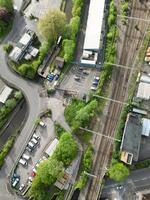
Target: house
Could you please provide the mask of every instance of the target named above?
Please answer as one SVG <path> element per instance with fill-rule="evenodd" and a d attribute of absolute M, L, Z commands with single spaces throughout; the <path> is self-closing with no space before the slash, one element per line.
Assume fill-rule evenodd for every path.
<path fill-rule="evenodd" d="M 21 60 L 23 58 L 26 53 L 28 48 L 32 43 L 35 36 L 34 32 L 30 30 L 26 30 L 26 31 L 20 39 L 17 44 L 10 53 L 9 56 L 9 57 L 12 61 L 17 62 Z"/>
<path fill-rule="evenodd" d="M 121 144 L 120 148 L 121 152 L 121 161 L 126 162 L 124 163 L 132 165 L 132 161 L 138 161 L 139 152 L 141 139 L 142 128 L 141 117 L 138 115 L 137 114 L 129 113 L 127 117 L 124 130 Z"/>

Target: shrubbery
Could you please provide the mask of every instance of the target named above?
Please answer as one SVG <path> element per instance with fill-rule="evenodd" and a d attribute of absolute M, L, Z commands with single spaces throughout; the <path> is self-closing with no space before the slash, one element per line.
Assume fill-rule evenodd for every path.
<path fill-rule="evenodd" d="M 66 131 L 65 130 L 60 124 L 56 123 L 55 123 L 54 127 L 55 125 L 55 132 L 58 138 L 59 140 L 60 138 Z"/>
<path fill-rule="evenodd" d="M 81 168 L 79 181 L 77 182 L 75 187 L 81 189 L 83 189 L 85 186 L 87 182 L 88 178 L 86 174 L 83 172 L 90 172 L 92 166 L 93 154 L 93 150 L 91 146 L 90 146 L 85 150 L 81 164 Z"/>
<path fill-rule="evenodd" d="M 3 165 L 5 160 L 5 158 L 11 149 L 13 145 L 17 135 L 18 131 L 16 133 L 9 137 L 8 141 L 6 143 L 3 147 L 1 151 L 0 149 L 0 169 Z"/>
<path fill-rule="evenodd" d="M 7 44 L 5 44 L 3 48 L 4 48 L 4 52 L 5 51 L 9 54 L 12 49 L 13 49 L 13 45 L 9 43 Z"/>
<path fill-rule="evenodd" d="M 59 143 L 53 155 L 45 161 L 43 161 L 40 165 L 37 170 L 37 174 L 35 178 L 33 180 L 30 191 L 29 192 L 35 199 L 39 200 L 44 199 L 48 200 L 49 198 L 48 192 L 50 191 L 50 186 L 59 178 L 63 176 L 64 172 L 64 166 L 68 166 L 71 162 L 77 156 L 78 148 L 77 144 L 73 139 L 72 135 L 69 133 L 64 133 L 60 138 Z"/>
<path fill-rule="evenodd" d="M 23 97 L 21 93 L 20 94 L 16 92 L 14 92 L 11 96 L 0 109 L 0 127 L 1 129 L 4 124 L 5 124 L 8 119 L 9 115 L 16 106 L 17 104 L 22 98 Z"/>

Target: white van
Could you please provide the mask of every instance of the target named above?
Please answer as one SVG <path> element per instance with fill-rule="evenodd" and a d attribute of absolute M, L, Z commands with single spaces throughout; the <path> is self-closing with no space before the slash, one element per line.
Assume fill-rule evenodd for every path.
<path fill-rule="evenodd" d="M 28 165 L 27 164 L 26 160 L 25 160 L 21 158 L 19 161 L 19 163 L 23 165 L 24 166 Z"/>
<path fill-rule="evenodd" d="M 44 128 L 46 127 L 46 124 L 42 121 L 41 122 L 40 120 L 39 125 Z"/>
<path fill-rule="evenodd" d="M 31 157 L 29 155 L 25 154 L 24 155 L 23 153 L 22 158 L 28 161 Z"/>

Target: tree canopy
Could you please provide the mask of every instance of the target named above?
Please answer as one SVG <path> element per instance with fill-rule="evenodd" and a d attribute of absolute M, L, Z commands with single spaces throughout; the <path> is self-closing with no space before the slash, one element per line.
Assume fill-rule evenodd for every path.
<path fill-rule="evenodd" d="M 117 181 L 123 181 L 129 174 L 129 169 L 122 163 L 117 163 L 113 165 L 112 165 L 109 170 L 109 177 L 114 180 Z"/>
<path fill-rule="evenodd" d="M 71 162 L 76 156 L 78 151 L 78 147 L 76 141 L 75 141 L 70 133 L 64 133 L 60 138 L 59 143 L 54 153 L 54 157 L 58 160 L 63 162 L 65 166 L 68 166 Z"/>
<path fill-rule="evenodd" d="M 51 43 L 52 43 L 57 40 L 57 39 L 60 35 L 64 35 L 66 28 L 66 17 L 64 13 L 60 11 L 56 10 L 49 10 L 40 20 L 39 18 L 38 29 L 41 35 L 44 39 L 45 40 L 50 42 Z"/>

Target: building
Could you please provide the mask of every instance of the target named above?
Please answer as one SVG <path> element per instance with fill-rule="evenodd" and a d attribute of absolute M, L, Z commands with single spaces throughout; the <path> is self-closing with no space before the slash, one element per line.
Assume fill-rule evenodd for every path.
<path fill-rule="evenodd" d="M 149 100 L 150 98 L 150 77 L 145 75 L 142 75 L 140 79 L 140 81 L 137 92 L 136 98 L 138 99 L 145 100 Z"/>
<path fill-rule="evenodd" d="M 84 42 L 83 51 L 82 55 L 81 62 L 82 65 L 91 66 L 96 66 L 96 62 L 97 62 L 99 47 L 100 49 L 101 33 L 104 31 L 102 30 L 103 24 L 103 16 L 105 5 L 105 0 L 91 0 L 90 3 L 88 15 L 88 17 L 86 29 Z"/>
<path fill-rule="evenodd" d="M 147 136 L 147 138 L 150 134 L 150 119 L 144 118 L 142 118 L 142 134 L 143 136 Z"/>
<path fill-rule="evenodd" d="M 12 61 L 17 62 L 21 60 L 27 52 L 28 47 L 32 44 L 33 40 L 35 35 L 33 31 L 29 30 L 27 30 L 20 39 L 17 44 L 10 53 L 9 56 L 9 57 Z"/>
<path fill-rule="evenodd" d="M 1 79 L 0 82 L 0 105 L 2 106 L 6 101 L 12 92 L 14 90 L 6 85 L 5 84 Z"/>
<path fill-rule="evenodd" d="M 129 113 L 127 117 L 124 130 L 121 144 L 120 148 L 121 152 L 121 161 L 125 162 L 126 163 L 131 165 L 132 163 L 132 161 L 138 161 L 139 152 L 141 139 L 142 127 L 141 119 L 139 115 L 131 113 Z"/>
<path fill-rule="evenodd" d="M 56 137 L 50 144 L 46 150 L 45 149 L 45 153 L 48 157 L 52 156 L 52 155 L 54 152 L 59 142 L 59 141 Z"/>
<path fill-rule="evenodd" d="M 64 65 L 64 59 L 60 57 L 56 57 L 55 62 L 55 64 L 58 69 L 62 69 Z"/>

